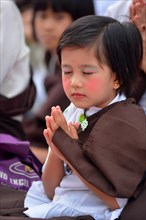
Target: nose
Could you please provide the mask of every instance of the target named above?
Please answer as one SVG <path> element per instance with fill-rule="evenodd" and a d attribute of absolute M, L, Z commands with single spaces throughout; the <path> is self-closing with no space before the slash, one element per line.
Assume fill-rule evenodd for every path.
<path fill-rule="evenodd" d="M 50 29 L 54 28 L 54 23 L 53 19 L 49 18 L 45 20 L 44 23 L 44 28 L 49 30 Z"/>
<path fill-rule="evenodd" d="M 83 84 L 79 76 L 73 75 L 71 81 L 71 86 L 74 87 L 82 87 Z"/>

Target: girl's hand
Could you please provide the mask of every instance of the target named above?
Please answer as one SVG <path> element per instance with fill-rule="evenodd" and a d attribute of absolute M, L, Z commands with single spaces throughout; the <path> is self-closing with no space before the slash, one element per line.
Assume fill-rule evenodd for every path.
<path fill-rule="evenodd" d="M 77 130 L 77 129 L 79 125 L 78 123 L 72 124 L 74 123 L 71 123 L 67 124 L 67 122 L 59 106 L 55 106 L 57 107 L 52 107 L 51 116 L 46 116 L 46 124 L 47 128 L 49 127 L 51 129 L 52 133 L 52 138 L 54 134 L 59 127 L 61 127 L 64 131 L 65 132 L 71 137 L 75 139 L 78 139 Z"/>
<path fill-rule="evenodd" d="M 52 152 L 59 158 L 64 161 L 65 161 L 65 158 L 63 156 L 52 142 L 51 139 L 52 141 L 52 130 L 51 132 L 50 128 L 46 128 L 48 129 L 44 129 L 44 133 L 43 133 L 47 143 L 49 146 Z"/>
<path fill-rule="evenodd" d="M 64 116 L 59 106 L 55 106 L 57 107 L 52 107 L 51 116 L 46 116 L 46 127 L 47 127 L 44 131 L 44 136 L 48 145 L 49 145 L 53 153 L 59 157 L 60 159 L 64 160 L 64 159 L 56 147 L 52 142 L 52 140 L 53 136 L 58 128 L 61 127 L 71 138 L 78 139 L 77 128 L 80 125 L 77 123 L 73 124 L 71 123 L 68 125 Z"/>

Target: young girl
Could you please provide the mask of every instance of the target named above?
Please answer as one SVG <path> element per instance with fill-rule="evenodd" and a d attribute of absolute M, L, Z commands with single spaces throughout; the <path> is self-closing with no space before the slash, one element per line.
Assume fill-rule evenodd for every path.
<path fill-rule="evenodd" d="M 112 18 L 92 15 L 94 16 L 86 16 L 74 22 L 64 33 L 59 41 L 58 52 L 62 70 L 62 76 L 64 91 L 71 102 L 70 106 L 66 109 L 63 116 L 60 106 L 52 107 L 51 115 L 46 117 L 46 121 L 47 129 L 44 130 L 44 136 L 51 149 L 45 164 L 41 182 L 35 182 L 30 189 L 26 197 L 25 206 L 29 209 L 24 213 L 31 217 L 40 217 L 47 218 L 57 216 L 74 216 L 89 215 L 98 220 L 106 220 L 118 218 L 128 199 L 135 191 L 141 179 L 145 169 L 145 154 L 146 150 L 145 141 L 145 115 L 143 109 L 135 104 L 133 98 L 127 100 L 126 98 L 133 86 L 140 67 L 142 55 L 142 43 L 141 36 L 137 28 L 132 23 L 122 24 Z"/>
<path fill-rule="evenodd" d="M 24 121 L 24 128 L 31 145 L 35 146 L 36 145 L 42 147 L 42 146 L 46 147 L 46 143 L 43 135 L 43 131 L 45 127 L 45 116 L 51 113 L 51 107 L 55 105 L 59 105 L 63 110 L 68 106 L 70 102 L 66 96 L 62 87 L 61 72 L 60 66 L 58 61 L 56 52 L 57 44 L 61 35 L 66 28 L 75 20 L 83 16 L 88 15 L 94 14 L 93 0 L 84 0 L 84 4 L 78 0 L 41 0 L 34 0 L 33 3 L 33 18 L 34 36 L 40 46 L 44 47 L 45 53 L 43 62 L 46 70 L 40 71 L 35 71 L 34 76 L 34 80 L 37 90 L 37 95 L 35 103 L 31 112 L 33 114 L 32 118 L 26 117 Z"/>

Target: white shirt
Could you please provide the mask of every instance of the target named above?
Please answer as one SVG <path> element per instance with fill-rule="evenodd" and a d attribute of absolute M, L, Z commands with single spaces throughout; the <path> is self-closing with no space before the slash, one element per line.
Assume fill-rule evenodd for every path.
<path fill-rule="evenodd" d="M 103 16 L 108 6 L 112 5 L 113 4 L 118 1 L 120 0 L 94 0 L 93 3 L 94 3 L 95 13 L 96 15 L 100 15 Z"/>
<path fill-rule="evenodd" d="M 111 17 L 121 22 L 125 21 L 129 21 L 129 17 L 130 13 L 129 15 L 130 6 L 132 2 L 132 0 L 120 0 L 118 1 L 114 4 L 108 7 L 106 10 L 104 15 L 107 16 Z"/>
<path fill-rule="evenodd" d="M 29 50 L 25 43 L 25 38 L 23 28 L 23 24 L 20 12 L 19 11 L 15 4 L 12 0 L 0 0 L 0 35 L 1 33 L 0 40 L 0 93 L 5 96 L 9 98 L 13 97 L 18 94 L 22 92 L 27 86 L 29 82 L 30 78 L 29 54 Z"/>

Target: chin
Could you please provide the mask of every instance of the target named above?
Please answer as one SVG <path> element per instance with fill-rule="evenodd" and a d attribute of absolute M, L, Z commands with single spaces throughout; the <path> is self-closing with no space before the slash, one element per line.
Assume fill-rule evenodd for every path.
<path fill-rule="evenodd" d="M 74 99 L 70 97 L 70 101 L 78 108 L 85 109 L 90 107 L 88 103 L 84 101 L 78 99 Z"/>
<path fill-rule="evenodd" d="M 73 102 L 74 105 L 78 108 L 84 109 L 89 108 L 89 106 L 81 104 L 75 103 Z"/>

